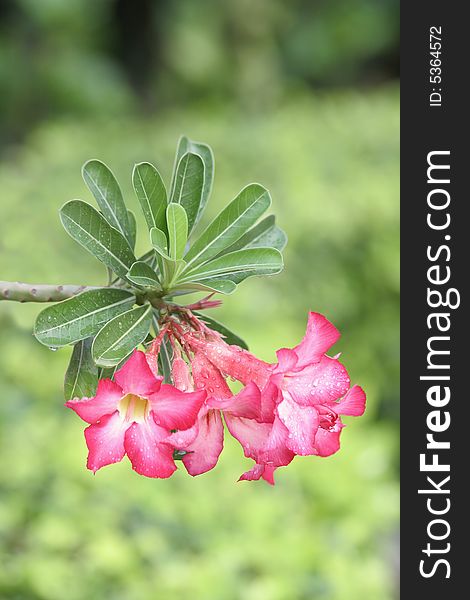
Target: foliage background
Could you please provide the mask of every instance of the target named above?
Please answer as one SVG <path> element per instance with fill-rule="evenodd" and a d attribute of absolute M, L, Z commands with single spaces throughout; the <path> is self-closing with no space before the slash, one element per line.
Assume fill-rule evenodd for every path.
<path fill-rule="evenodd" d="M 139 213 L 130 182 L 132 165 L 145 159 L 155 163 L 169 180 L 176 141 L 181 132 L 211 144 L 216 154 L 216 183 L 208 212 L 213 215 L 249 181 L 258 181 L 270 188 L 279 224 L 289 233 L 285 272 L 271 279 L 249 279 L 216 315 L 249 341 L 250 348 L 262 358 L 273 361 L 275 348 L 295 345 L 303 334 L 308 310 L 323 312 L 344 334 L 337 346 L 351 375 L 368 393 L 368 411 L 362 419 L 347 418 L 342 451 L 330 459 L 297 458 L 288 469 L 279 469 L 276 487 L 234 482 L 249 463 L 229 438 L 217 469 L 193 480 L 182 469 L 166 483 L 138 477 L 125 461 L 93 476 L 86 470 L 81 421 L 62 407 L 61 382 L 70 351 L 50 352 L 32 339 L 31 326 L 39 306 L 4 303 L 0 306 L 0 598 L 24 600 L 145 600 L 159 598 L 218 600 L 390 600 L 397 597 L 398 441 L 398 173 L 397 6 L 393 0 L 290 0 L 177 1 L 8 0 L 0 3 L 0 279 L 63 283 L 103 283 L 106 277 L 100 265 L 77 248 L 60 227 L 57 211 L 64 201 L 78 197 L 91 201 L 80 176 L 81 163 L 92 156 L 106 161 L 118 176 L 130 207 Z M 145 250 L 143 234 L 137 243 Z"/>

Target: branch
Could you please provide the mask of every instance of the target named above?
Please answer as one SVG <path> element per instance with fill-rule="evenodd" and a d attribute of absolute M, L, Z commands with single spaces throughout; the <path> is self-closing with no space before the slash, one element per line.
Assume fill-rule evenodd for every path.
<path fill-rule="evenodd" d="M 0 300 L 8 300 L 20 302 L 56 302 L 67 299 L 80 293 L 86 290 L 96 289 L 95 287 L 72 285 L 47 285 L 41 284 L 37 285 L 17 282 L 0 281 Z"/>

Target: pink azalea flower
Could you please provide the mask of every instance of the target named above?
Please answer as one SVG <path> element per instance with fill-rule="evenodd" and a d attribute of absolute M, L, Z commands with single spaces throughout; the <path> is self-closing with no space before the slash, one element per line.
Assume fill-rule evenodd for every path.
<path fill-rule="evenodd" d="M 205 391 L 183 392 L 170 385 L 162 384 L 162 378 L 155 375 L 149 366 L 145 354 L 136 350 L 122 368 L 116 372 L 114 382 L 108 379 L 100 380 L 95 397 L 91 398 L 73 399 L 65 404 L 72 409 L 84 420 L 91 425 L 85 429 L 85 437 L 89 451 L 87 467 L 94 472 L 106 465 L 121 461 L 126 453 L 130 460 L 133 468 L 137 473 L 150 477 L 166 478 L 171 476 L 176 468 L 173 458 L 173 447 L 168 441 L 172 431 L 190 429 L 194 424 L 206 396 Z"/>

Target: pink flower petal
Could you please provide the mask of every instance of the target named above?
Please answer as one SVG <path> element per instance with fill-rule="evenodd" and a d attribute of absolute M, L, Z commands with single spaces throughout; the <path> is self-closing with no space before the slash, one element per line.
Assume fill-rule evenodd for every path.
<path fill-rule="evenodd" d="M 307 366 L 301 371 L 284 376 L 284 380 L 282 386 L 295 400 L 299 404 L 306 406 L 331 402 L 341 397 L 348 391 L 350 384 L 350 380 L 347 372 L 344 366 L 336 360 L 327 356 L 323 356 L 319 362 Z"/>
<path fill-rule="evenodd" d="M 271 366 L 258 358 L 249 352 L 234 345 L 229 345 L 221 340 L 210 342 L 192 338 L 191 343 L 197 348 L 204 353 L 209 360 L 222 372 L 247 385 L 251 380 L 261 388 L 265 385 L 270 373 Z"/>
<path fill-rule="evenodd" d="M 275 485 L 274 476 L 274 472 L 276 468 L 270 465 L 262 465 L 256 464 L 251 470 L 246 472 L 240 476 L 239 481 L 246 480 L 251 481 L 255 480 L 259 480 L 261 477 L 271 485 Z"/>
<path fill-rule="evenodd" d="M 193 392 L 193 385 L 188 364 L 180 357 L 176 357 L 173 361 L 172 368 L 172 377 L 175 387 L 181 391 L 186 392 Z"/>
<path fill-rule="evenodd" d="M 198 414 L 196 421 L 193 426 L 189 428 L 184 430 L 180 430 L 173 433 L 167 438 L 166 443 L 170 444 L 176 449 L 180 449 L 184 450 L 191 444 L 192 444 L 197 437 L 199 433 L 199 424 L 204 416 L 205 416 L 210 409 L 208 408 L 206 404 L 203 404 Z"/>
<path fill-rule="evenodd" d="M 277 415 L 276 415 L 265 446 L 261 455 L 264 463 L 268 463 L 277 466 L 286 466 L 292 461 L 295 455 L 291 449 L 287 447 L 289 431 Z"/>
<path fill-rule="evenodd" d="M 275 367 L 274 372 L 276 373 L 280 372 L 284 373 L 292 370 L 296 367 L 298 360 L 297 354 L 294 350 L 286 348 L 280 348 L 276 353 L 278 363 Z"/>
<path fill-rule="evenodd" d="M 157 378 L 152 372 L 148 364 L 145 354 L 141 351 L 135 350 L 131 356 L 126 362 L 116 373 L 114 378 L 117 384 L 122 388 L 124 395 L 129 393 L 135 395 L 147 397 L 148 395 L 156 393 L 160 389 L 162 378 Z"/>
<path fill-rule="evenodd" d="M 89 451 L 87 467 L 94 472 L 104 466 L 121 461 L 125 453 L 124 440 L 126 430 L 129 426 L 129 422 L 123 421 L 117 411 L 115 413 L 103 417 L 98 424 L 93 424 L 86 428 L 84 433 Z"/>
<path fill-rule="evenodd" d="M 253 459 L 258 462 L 262 462 L 260 457 L 269 437 L 272 427 L 270 423 L 260 423 L 255 420 L 232 416 L 227 412 L 224 416 L 228 428 L 232 436 L 239 441 L 243 448 L 245 456 Z"/>
<path fill-rule="evenodd" d="M 66 402 L 65 405 L 73 410 L 85 421 L 92 424 L 100 420 L 103 416 L 112 414 L 117 410 L 118 404 L 121 399 L 124 395 L 119 385 L 108 379 L 103 379 L 98 382 L 97 391 L 95 397 L 91 398 L 75 399 Z"/>
<path fill-rule="evenodd" d="M 166 431 L 154 423 L 152 419 L 147 419 L 140 423 L 133 423 L 126 432 L 124 445 L 128 456 L 132 464 L 132 468 L 138 473 L 147 477 L 160 478 L 168 478 L 173 474 L 176 468 L 173 458 L 173 448 L 167 444 L 161 443 L 168 435 Z"/>
<path fill-rule="evenodd" d="M 195 440 L 188 446 L 183 449 L 190 452 L 184 456 L 182 460 L 189 474 L 193 476 L 199 475 L 208 471 L 215 467 L 223 447 L 224 429 L 219 410 L 209 410 L 199 421 L 199 433 Z"/>
<path fill-rule="evenodd" d="M 327 403 L 327 405 L 338 414 L 353 416 L 360 416 L 365 412 L 366 399 L 366 395 L 363 389 L 359 385 L 355 385 L 350 388 L 344 397 L 338 402 Z"/>
<path fill-rule="evenodd" d="M 283 380 L 283 374 L 277 374 L 271 376 L 266 386 L 263 390 L 261 396 L 261 421 L 273 423 L 275 416 L 275 409 L 276 407 L 282 399 L 282 392 L 280 388 Z"/>
<path fill-rule="evenodd" d="M 197 351 L 191 362 L 194 384 L 197 389 L 203 389 L 207 391 L 208 397 L 220 399 L 225 398 L 231 398 L 233 394 L 226 382 L 219 369 L 205 356 L 203 352 Z"/>
<path fill-rule="evenodd" d="M 147 351 L 145 354 L 146 360 L 149 367 L 153 375 L 157 378 L 162 378 L 159 374 L 158 356 L 159 355 L 152 352 Z"/>
<path fill-rule="evenodd" d="M 228 412 L 233 416 L 244 417 L 251 419 L 261 420 L 261 393 L 259 389 L 255 384 L 251 382 L 242 390 L 239 393 L 228 398 L 217 400 L 212 398 L 207 401 L 209 406 Z"/>
<path fill-rule="evenodd" d="M 294 457 L 294 453 L 286 447 L 288 431 L 277 416 L 273 424 L 267 423 L 259 423 L 254 420 L 231 416 L 229 412 L 225 418 L 230 433 L 239 441 L 243 448 L 245 456 L 254 460 L 259 464 L 270 464 L 274 466 L 283 466 L 289 464 Z"/>
<path fill-rule="evenodd" d="M 337 452 L 340 448 L 340 435 L 343 425 L 339 419 L 338 419 L 334 427 L 330 429 L 325 429 L 319 426 L 315 439 L 316 455 L 323 457 L 327 457 Z"/>
<path fill-rule="evenodd" d="M 197 418 L 200 409 L 206 397 L 206 392 L 202 390 L 195 392 L 182 392 L 171 385 L 163 384 L 158 392 L 149 397 L 153 415 L 156 424 L 169 430 L 173 429 L 182 430 L 188 429 L 193 426 Z"/>
<path fill-rule="evenodd" d="M 281 403 L 277 407 L 279 418 L 288 430 L 288 436 L 286 442 L 287 447 L 296 454 L 301 455 L 309 455 L 316 454 L 315 441 L 315 437 L 319 424 L 319 416 L 317 411 L 314 407 L 306 406 L 300 406 L 286 395 Z"/>
<path fill-rule="evenodd" d="M 340 337 L 340 334 L 336 327 L 322 315 L 311 311 L 309 315 L 306 333 L 302 341 L 293 349 L 298 357 L 297 369 L 319 360 L 321 356 L 327 352 L 331 346 L 337 342 Z"/>
<path fill-rule="evenodd" d="M 277 467 L 274 467 L 270 465 L 264 465 L 264 471 L 262 476 L 265 481 L 274 486 L 275 485 L 274 476 L 274 471 L 275 471 Z"/>
<path fill-rule="evenodd" d="M 255 464 L 251 469 L 240 476 L 239 481 L 246 480 L 251 481 L 255 480 L 259 480 L 262 476 L 264 472 L 264 465 L 260 464 Z"/>

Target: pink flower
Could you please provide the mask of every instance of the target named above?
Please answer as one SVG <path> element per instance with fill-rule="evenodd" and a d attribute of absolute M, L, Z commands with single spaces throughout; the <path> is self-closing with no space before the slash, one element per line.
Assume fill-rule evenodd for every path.
<path fill-rule="evenodd" d="M 204 391 L 188 393 L 180 391 L 171 385 L 162 384 L 162 378 L 154 375 L 148 364 L 145 353 L 136 350 L 120 370 L 116 372 L 114 382 L 108 379 L 100 380 L 95 398 L 73 399 L 65 404 L 72 409 L 85 421 L 91 425 L 85 429 L 85 437 L 89 451 L 87 467 L 94 472 L 106 465 L 118 462 L 127 454 L 135 471 L 149 477 L 167 478 L 171 476 L 176 468 L 173 458 L 173 447 L 168 441 L 172 431 L 190 429 L 194 424 L 206 396 Z"/>
<path fill-rule="evenodd" d="M 325 354 L 340 336 L 338 331 L 322 314 L 311 312 L 309 316 L 306 333 L 302 341 L 293 349 L 283 348 L 277 352 L 278 364 L 273 366 L 273 375 L 283 375 L 279 385 L 282 398 L 276 408 L 277 414 L 288 431 L 286 446 L 296 454 L 328 456 L 339 450 L 340 444 L 339 438 L 343 425 L 339 415 L 361 416 L 365 409 L 365 394 L 362 388 L 356 385 L 350 388 L 350 380 L 346 369 L 338 360 L 338 356 L 331 358 Z"/>
<path fill-rule="evenodd" d="M 179 450 L 186 452 L 182 460 L 189 474 L 195 476 L 206 472 L 214 468 L 223 449 L 224 429 L 220 410 L 223 410 L 227 424 L 243 416 L 250 418 L 260 418 L 260 392 L 255 384 L 249 384 L 239 394 L 233 395 L 222 374 L 207 358 L 203 353 L 197 351 L 191 361 L 192 375 L 195 388 L 207 391 L 207 399 L 200 411 L 197 422 L 191 430 L 175 433 L 171 438 L 171 443 Z M 180 386 L 187 386 L 189 379 L 189 366 L 182 359 L 178 358 L 174 361 L 172 374 L 175 385 Z"/>
<path fill-rule="evenodd" d="M 211 409 L 205 401 L 200 409 L 196 422 L 190 429 L 174 433 L 170 438 L 170 442 L 177 450 L 185 453 L 181 459 L 188 473 L 193 476 L 200 475 L 214 468 L 223 449 L 223 426 L 220 411 Z M 196 361 L 192 361 L 194 383 L 192 380 L 189 366 L 179 355 L 174 361 L 172 367 L 172 376 L 175 386 L 180 389 L 193 390 L 194 385 L 199 389 L 205 391 L 206 378 L 201 375 Z M 224 379 L 222 384 L 226 385 Z M 208 373 L 207 378 L 211 377 Z"/>
<path fill-rule="evenodd" d="M 260 396 L 260 411 L 261 423 L 248 418 L 226 419 L 227 426 L 231 434 L 239 441 L 243 448 L 245 456 L 254 460 L 256 464 L 251 470 L 243 474 L 238 480 L 257 480 L 262 478 L 274 486 L 274 472 L 278 467 L 288 465 L 296 455 L 286 446 L 287 430 L 277 415 L 276 407 L 280 400 L 280 391 L 276 379 L 280 380 L 279 376 L 274 376 L 267 384 Z"/>
<path fill-rule="evenodd" d="M 235 345 L 229 345 L 223 340 L 219 334 L 215 332 L 211 332 L 212 335 L 206 337 L 205 339 L 201 339 L 194 336 L 188 336 L 191 346 L 198 349 L 219 369 L 221 373 L 227 375 L 245 384 L 252 382 L 256 383 L 260 389 L 265 386 L 271 374 L 271 365 L 259 359 L 251 353 Z"/>
<path fill-rule="evenodd" d="M 258 479 L 262 477 L 272 484 L 275 467 L 287 465 L 296 455 L 311 455 L 328 456 L 339 450 L 341 430 L 344 426 L 339 415 L 361 416 L 365 409 L 365 393 L 357 384 L 350 389 L 350 380 L 346 369 L 338 360 L 339 356 L 330 357 L 325 354 L 339 338 L 339 332 L 323 315 L 311 312 L 309 316 L 306 334 L 300 344 L 292 349 L 282 348 L 277 353 L 278 363 L 271 365 L 260 360 L 250 353 L 235 346 L 229 346 L 221 339 L 194 342 L 220 370 L 244 383 L 255 382 L 262 390 L 260 424 L 244 419 L 227 424 L 231 432 L 242 444 L 245 454 L 256 461 L 256 466 L 244 475 L 240 479 Z"/>

